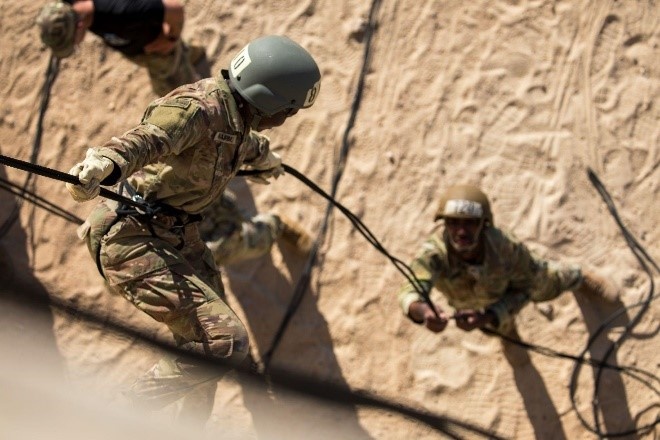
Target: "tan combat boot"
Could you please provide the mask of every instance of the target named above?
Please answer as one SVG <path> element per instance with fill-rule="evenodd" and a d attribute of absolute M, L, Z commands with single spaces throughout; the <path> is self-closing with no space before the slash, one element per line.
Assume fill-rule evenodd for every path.
<path fill-rule="evenodd" d="M 611 303 L 613 303 L 619 300 L 619 295 L 617 287 L 609 280 L 602 276 L 590 270 L 582 270 L 582 282 L 576 290 L 578 293 L 595 298 L 599 298 Z"/>
<path fill-rule="evenodd" d="M 297 222 L 285 216 L 277 214 L 281 222 L 281 229 L 279 237 L 283 242 L 288 244 L 299 253 L 305 255 L 310 253 L 313 245 L 313 242 L 312 238 L 304 228 Z"/>

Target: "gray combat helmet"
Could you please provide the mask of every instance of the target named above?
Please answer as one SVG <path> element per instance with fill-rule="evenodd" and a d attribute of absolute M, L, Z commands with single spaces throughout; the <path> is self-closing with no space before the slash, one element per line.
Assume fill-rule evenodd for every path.
<path fill-rule="evenodd" d="M 254 40 L 244 47 L 231 61 L 229 71 L 229 78 L 234 88 L 244 99 L 264 116 L 270 116 L 283 110 L 308 108 L 313 104 L 320 90 L 320 71 L 312 56 L 302 47 L 287 37 L 281 36 L 264 36 Z"/>

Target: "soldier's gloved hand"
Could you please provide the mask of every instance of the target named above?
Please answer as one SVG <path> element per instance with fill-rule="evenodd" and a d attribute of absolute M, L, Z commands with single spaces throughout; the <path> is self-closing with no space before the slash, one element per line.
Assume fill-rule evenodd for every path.
<path fill-rule="evenodd" d="M 434 304 L 435 312 L 430 305 L 422 301 L 415 301 L 409 305 L 409 315 L 416 323 L 423 323 L 430 330 L 437 333 L 442 331 L 446 328 L 448 321 L 448 315 L 441 309 L 439 305 Z"/>
<path fill-rule="evenodd" d="M 270 170 L 278 168 L 282 168 L 282 159 L 280 155 L 276 153 L 271 150 L 263 161 L 253 167 L 256 169 L 261 170 Z M 282 169 L 282 173 L 284 172 Z"/>
<path fill-rule="evenodd" d="M 477 328 L 481 328 L 489 324 L 493 324 L 495 319 L 494 313 L 490 311 L 476 310 L 466 309 L 468 310 L 460 310 L 455 313 L 454 317 L 456 321 L 457 327 L 465 331 L 470 331 Z"/>
<path fill-rule="evenodd" d="M 267 180 L 270 178 L 277 178 L 285 173 L 280 155 L 274 152 L 269 151 L 268 155 L 262 164 L 252 167 L 256 170 L 262 171 L 258 174 L 247 177 L 256 183 L 264 184 L 267 185 L 271 183 Z"/>
<path fill-rule="evenodd" d="M 75 201 L 80 202 L 88 201 L 98 196 L 100 189 L 100 183 L 113 172 L 114 163 L 109 159 L 97 153 L 93 148 L 87 150 L 85 159 L 81 162 L 75 165 L 68 173 L 79 178 L 80 185 L 66 184 L 67 189 Z"/>

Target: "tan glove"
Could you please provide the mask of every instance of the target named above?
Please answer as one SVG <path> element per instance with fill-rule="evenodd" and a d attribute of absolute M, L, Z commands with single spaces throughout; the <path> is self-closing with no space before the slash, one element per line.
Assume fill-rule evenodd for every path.
<path fill-rule="evenodd" d="M 100 183 L 113 172 L 114 163 L 109 159 L 101 155 L 93 149 L 89 148 L 83 161 L 75 165 L 68 173 L 79 178 L 81 185 L 66 184 L 67 189 L 75 201 L 80 202 L 88 201 L 98 196 L 100 189 Z"/>
<path fill-rule="evenodd" d="M 271 183 L 267 180 L 270 178 L 277 178 L 285 173 L 280 155 L 274 152 L 269 151 L 268 155 L 263 163 L 253 167 L 254 169 L 263 171 L 256 175 L 250 176 L 247 178 L 253 182 L 267 185 Z"/>

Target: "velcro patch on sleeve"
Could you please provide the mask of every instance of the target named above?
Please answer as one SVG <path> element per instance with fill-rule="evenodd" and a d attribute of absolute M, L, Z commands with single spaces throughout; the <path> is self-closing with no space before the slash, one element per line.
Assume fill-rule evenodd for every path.
<path fill-rule="evenodd" d="M 191 105 L 193 100 L 190 98 L 176 98 L 178 99 L 168 100 L 164 101 L 159 104 L 160 107 L 174 107 L 184 109 L 188 109 Z"/>
<path fill-rule="evenodd" d="M 143 122 L 149 123 L 159 127 L 165 131 L 171 138 L 178 136 L 186 125 L 189 120 L 193 118 L 199 106 L 192 105 L 192 100 L 174 100 L 154 106 L 145 118 Z"/>

